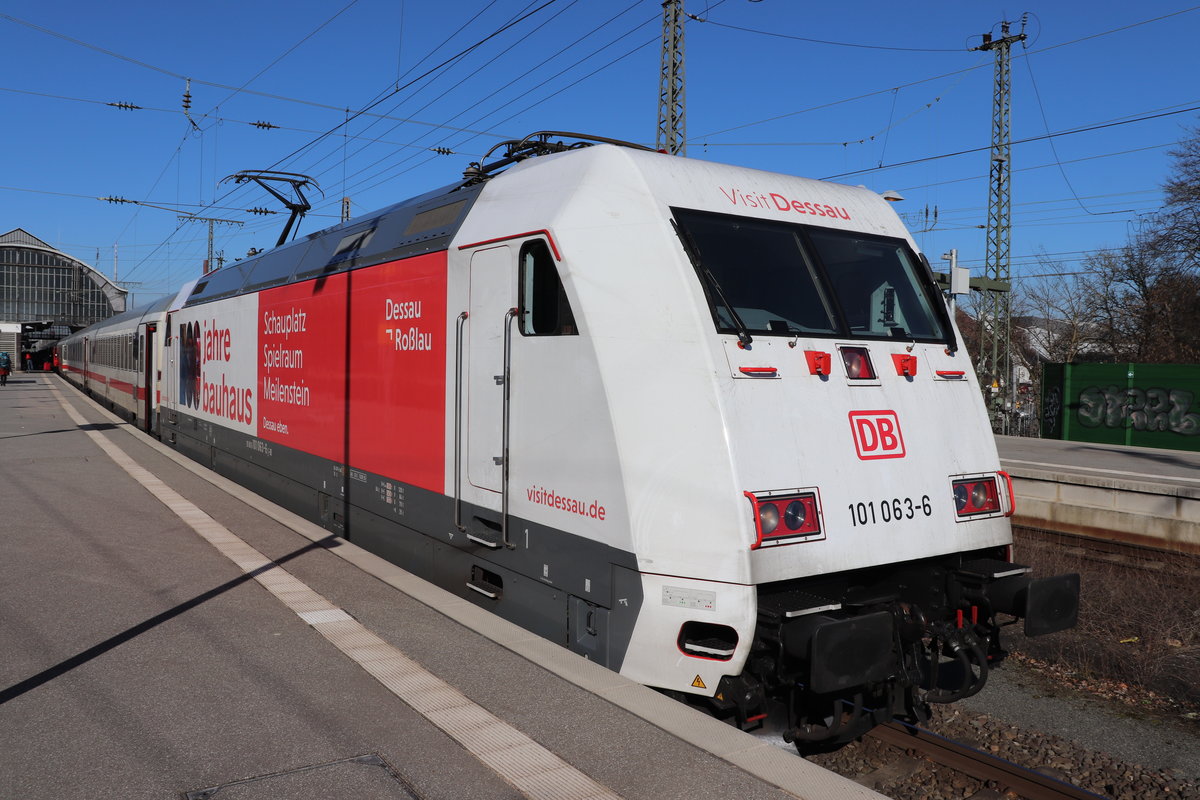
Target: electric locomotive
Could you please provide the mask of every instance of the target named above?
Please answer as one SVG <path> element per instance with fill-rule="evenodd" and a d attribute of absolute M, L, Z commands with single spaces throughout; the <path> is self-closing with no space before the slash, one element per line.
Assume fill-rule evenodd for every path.
<path fill-rule="evenodd" d="M 461 182 L 321 231 L 211 273 L 163 314 L 158 434 L 177 449 L 469 600 L 637 681 L 701 704 L 747 729 L 778 708 L 800 749 L 837 745 L 896 715 L 921 719 L 931 702 L 950 702 L 980 690 L 1002 651 L 1000 625 L 1023 619 L 1027 634 L 1049 633 L 1075 624 L 1078 577 L 1035 578 L 1011 558 L 1012 488 L 1000 465 L 975 376 L 927 261 L 886 201 L 867 189 L 676 157 L 597 137 L 542 133 L 506 144 L 496 160 L 471 165 Z"/>

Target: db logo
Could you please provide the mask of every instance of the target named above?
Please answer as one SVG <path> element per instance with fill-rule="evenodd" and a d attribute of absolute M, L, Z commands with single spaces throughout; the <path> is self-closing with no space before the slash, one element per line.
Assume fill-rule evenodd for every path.
<path fill-rule="evenodd" d="M 858 457 L 862 460 L 893 458 L 903 458 L 906 453 L 897 415 L 895 411 L 880 411 L 855 411 L 848 414 Z"/>

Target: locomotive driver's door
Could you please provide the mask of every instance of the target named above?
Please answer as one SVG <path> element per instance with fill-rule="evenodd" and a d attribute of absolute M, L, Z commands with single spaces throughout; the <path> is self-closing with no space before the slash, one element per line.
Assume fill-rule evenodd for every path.
<path fill-rule="evenodd" d="M 515 252 L 508 246 L 502 245 L 475 252 L 472 257 L 470 271 L 470 296 L 466 329 L 465 365 L 467 389 L 465 401 L 466 435 L 465 459 L 467 480 L 473 486 L 486 491 L 482 503 L 500 510 L 503 469 L 505 331 L 512 322 L 509 312 L 515 305 Z"/>

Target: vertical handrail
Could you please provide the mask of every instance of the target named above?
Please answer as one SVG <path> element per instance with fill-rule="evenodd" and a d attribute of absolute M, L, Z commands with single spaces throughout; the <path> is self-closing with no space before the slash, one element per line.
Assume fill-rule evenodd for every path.
<path fill-rule="evenodd" d="M 454 446 L 454 519 L 457 529 L 462 532 L 467 532 L 462 522 L 461 470 L 462 452 L 462 392 L 463 374 L 462 370 L 463 338 L 463 326 L 469 315 L 467 311 L 462 311 L 457 319 L 455 339 L 456 345 L 455 377 Z"/>
<path fill-rule="evenodd" d="M 508 516 L 510 463 L 509 452 L 510 419 L 511 361 L 511 338 L 512 320 L 518 315 L 518 309 L 514 307 L 509 309 L 505 316 L 504 327 L 504 339 L 502 429 L 502 501 L 501 536 L 503 545 L 511 550 L 514 546 L 509 542 L 508 531 Z"/>

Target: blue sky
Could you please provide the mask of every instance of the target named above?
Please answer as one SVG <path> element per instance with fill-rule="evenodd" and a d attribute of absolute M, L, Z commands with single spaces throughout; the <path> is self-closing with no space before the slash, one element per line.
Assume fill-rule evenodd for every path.
<path fill-rule="evenodd" d="M 346 195 L 356 215 L 449 183 L 496 142 L 542 129 L 580 131 L 654 145 L 658 91 L 661 0 L 355 0 L 289 2 L 211 0 L 205 4 L 7 0 L 0 9 L 4 166 L 0 187 L 0 229 L 22 228 L 108 274 L 130 282 L 136 303 L 172 290 L 198 274 L 207 249 L 207 224 L 179 221 L 181 213 L 241 222 L 215 225 L 215 245 L 229 260 L 274 244 L 286 217 L 249 214 L 250 208 L 279 208 L 262 190 L 220 181 L 239 170 L 272 169 L 310 175 L 320 187 L 301 234 L 335 223 Z M 990 2 L 817 3 L 794 0 L 689 0 L 686 42 L 688 156 L 901 192 L 898 209 L 935 265 L 949 247 L 978 275 L 985 257 L 994 56 L 970 49 L 1007 19 L 1029 39 L 1012 50 L 1013 272 L 1018 278 L 1079 269 L 1085 252 L 1119 245 L 1159 203 L 1173 145 L 1200 121 L 1194 42 L 1200 30 L 1200 6 L 1152 0 L 1126 5 L 1065 0 L 1013 7 Z M 536 12 L 456 59 L 457 55 L 531 11 Z M 104 196 L 140 201 L 143 205 L 109 203 Z M 191 109 L 181 108 L 190 77 Z"/>

